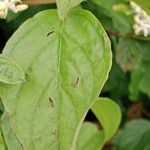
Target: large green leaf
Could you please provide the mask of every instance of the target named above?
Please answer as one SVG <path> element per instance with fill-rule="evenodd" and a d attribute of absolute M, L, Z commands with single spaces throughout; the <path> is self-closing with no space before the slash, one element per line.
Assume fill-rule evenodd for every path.
<path fill-rule="evenodd" d="M 25 81 L 25 75 L 22 69 L 13 61 L 6 57 L 2 55 L 0 55 L 0 82 L 1 82 L 9 84 L 18 84 Z"/>
<path fill-rule="evenodd" d="M 71 8 L 75 7 L 76 6 L 82 2 L 83 1 L 85 0 L 56 0 L 57 7 L 59 16 L 63 21 L 66 17 Z"/>
<path fill-rule="evenodd" d="M 92 110 L 98 119 L 100 121 L 103 128 L 103 136 L 104 134 L 102 142 L 100 146 L 102 148 L 105 143 L 115 134 L 118 128 L 121 121 L 121 113 L 120 109 L 118 105 L 108 98 L 99 98 L 94 104 L 91 109 L 92 109 Z"/>
<path fill-rule="evenodd" d="M 60 20 L 56 10 L 49 10 L 40 13 L 22 25 L 9 41 L 6 46 L 3 53 L 7 56 L 17 61 L 20 66 L 22 67 L 26 74 L 26 83 L 21 85 L 6 85 L 2 87 L 5 94 L 2 97 L 9 121 L 10 126 L 17 139 L 23 148 L 31 150 L 34 149 L 38 150 L 45 149 L 43 150 L 51 149 L 72 150 L 74 149 L 79 130 L 87 112 L 98 96 L 108 76 L 111 64 L 111 58 L 110 43 L 108 38 L 101 25 L 95 17 L 90 12 L 77 9 L 79 10 L 72 10 L 64 21 Z"/>
<path fill-rule="evenodd" d="M 132 150 L 137 150 L 135 149 L 142 150 L 149 150 L 150 148 L 150 123 L 149 121 L 140 119 L 141 120 L 135 120 L 130 122 L 126 124 L 125 128 L 118 134 L 114 142 L 114 150 L 127 150 L 125 149 Z M 128 147 L 127 149 L 127 145 L 129 145 Z"/>
<path fill-rule="evenodd" d="M 92 110 L 100 122 L 103 128 L 103 130 L 99 130 L 97 126 L 93 124 L 88 123 L 84 123 L 79 134 L 79 136 L 77 144 L 77 150 L 100 150 L 109 139 L 114 135 L 117 130 L 121 120 L 121 112 L 119 106 L 111 100 L 107 98 L 99 98 L 94 104 L 92 107 Z"/>

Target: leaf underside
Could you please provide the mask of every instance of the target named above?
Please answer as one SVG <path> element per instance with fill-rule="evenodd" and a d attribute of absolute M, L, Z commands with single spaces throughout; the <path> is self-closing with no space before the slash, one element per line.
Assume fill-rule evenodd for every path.
<path fill-rule="evenodd" d="M 108 76 L 111 64 L 111 58 L 110 43 L 108 38 L 101 25 L 89 11 L 79 10 L 72 10 L 68 15 L 67 19 L 62 22 L 59 18 L 56 10 L 48 10 L 38 14 L 24 23 L 16 32 L 9 41 L 4 49 L 3 54 L 15 60 L 23 69 L 26 75 L 26 83 L 19 85 L 3 85 L 2 88 L 3 91 L 2 100 L 4 104 L 9 124 L 14 136 L 12 137 L 19 142 L 13 142 L 19 145 L 22 149 L 33 150 L 42 150 L 40 149 L 49 150 L 49 149 L 56 150 L 72 150 L 75 148 L 75 144 L 78 134 L 80 128 L 87 112 L 98 96 Z"/>

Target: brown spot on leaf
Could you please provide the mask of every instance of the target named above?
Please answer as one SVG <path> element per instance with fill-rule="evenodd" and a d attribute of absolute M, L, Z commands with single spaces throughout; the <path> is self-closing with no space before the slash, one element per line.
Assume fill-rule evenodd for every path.
<path fill-rule="evenodd" d="M 53 135 L 55 139 L 58 139 L 58 135 L 59 137 L 58 132 L 55 128 L 52 132 L 52 136 Z"/>
<path fill-rule="evenodd" d="M 56 134 L 56 130 L 53 130 L 52 133 L 54 136 Z"/>
<path fill-rule="evenodd" d="M 53 31 L 52 31 L 48 33 L 47 36 L 47 37 L 51 35 L 51 34 L 55 32 Z"/>
<path fill-rule="evenodd" d="M 76 80 L 76 81 L 73 85 L 74 89 L 75 88 L 78 86 L 79 82 L 79 78 L 80 80 L 79 76 Z"/>
<path fill-rule="evenodd" d="M 11 117 L 11 113 L 9 112 L 7 112 L 7 116 L 10 117 Z"/>
<path fill-rule="evenodd" d="M 49 102 L 52 109 L 54 107 L 54 103 L 52 99 L 49 97 Z"/>

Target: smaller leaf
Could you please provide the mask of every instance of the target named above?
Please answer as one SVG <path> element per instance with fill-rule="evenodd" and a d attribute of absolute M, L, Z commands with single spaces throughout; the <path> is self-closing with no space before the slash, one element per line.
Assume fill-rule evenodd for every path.
<path fill-rule="evenodd" d="M 107 98 L 99 98 L 94 104 L 92 107 L 92 110 L 100 122 L 103 127 L 103 130 L 99 130 L 97 126 L 94 124 L 86 122 L 83 125 L 80 131 L 77 143 L 77 150 L 97 150 L 102 149 L 102 148 L 107 141 L 112 137 L 117 130 L 121 120 L 121 115 L 120 108 L 111 100 Z"/>
<path fill-rule="evenodd" d="M 150 97 L 150 83 L 149 85 L 150 78 L 149 73 L 150 75 L 150 63 L 148 60 L 147 62 L 143 62 L 137 63 L 136 67 L 135 68 L 131 73 L 131 80 L 129 85 L 130 97 L 131 100 L 138 100 L 139 98 L 140 92 L 142 92 L 146 94 Z"/>
<path fill-rule="evenodd" d="M 76 6 L 82 2 L 83 1 L 85 0 L 56 0 L 58 12 L 58 14 L 61 20 L 64 20 L 67 15 L 67 14 L 70 10 L 72 8 Z"/>
<path fill-rule="evenodd" d="M 121 113 L 120 109 L 118 105 L 108 98 L 99 98 L 94 104 L 91 109 L 92 109 L 93 113 L 95 114 L 97 118 L 101 123 L 102 127 L 103 125 L 103 130 L 102 134 L 104 134 L 104 136 L 102 136 L 103 140 L 102 138 L 101 147 L 100 145 L 101 149 L 105 143 L 114 135 L 118 128 L 121 121 Z"/>
<path fill-rule="evenodd" d="M 80 132 L 78 137 L 77 146 L 77 150 L 99 150 L 99 149 L 101 146 L 103 142 L 104 136 L 103 132 L 99 130 L 97 126 L 94 124 L 89 122 L 85 122 L 82 126 L 82 129 L 81 127 Z"/>
<path fill-rule="evenodd" d="M 2 82 L 8 84 L 18 84 L 22 82 L 25 82 L 25 75 L 23 71 L 20 66 L 16 64 L 13 60 L 11 60 L 3 55 L 0 55 L 0 82 Z"/>
<path fill-rule="evenodd" d="M 138 43 L 139 42 L 137 42 L 134 40 L 128 39 L 124 38 L 126 39 L 121 39 L 118 44 L 116 48 L 116 60 L 118 64 L 119 64 L 121 68 L 124 72 L 131 71 L 135 66 L 140 59 L 140 47 Z"/>

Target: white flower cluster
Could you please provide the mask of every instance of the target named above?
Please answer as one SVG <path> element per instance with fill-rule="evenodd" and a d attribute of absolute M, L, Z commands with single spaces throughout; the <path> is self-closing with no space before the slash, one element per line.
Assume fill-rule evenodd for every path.
<path fill-rule="evenodd" d="M 15 13 L 22 11 L 28 8 L 28 5 L 24 4 L 22 4 L 21 0 L 0 0 L 0 18 L 6 18 L 7 16 L 8 10 L 10 10 L 14 12 Z"/>
<path fill-rule="evenodd" d="M 150 34 L 150 16 L 140 7 L 136 4 L 136 3 L 132 2 L 130 3 L 131 7 L 135 13 L 134 19 L 135 23 L 133 26 L 133 28 L 135 32 L 136 35 L 138 35 L 142 33 L 144 36 L 145 37 L 149 36 Z"/>

